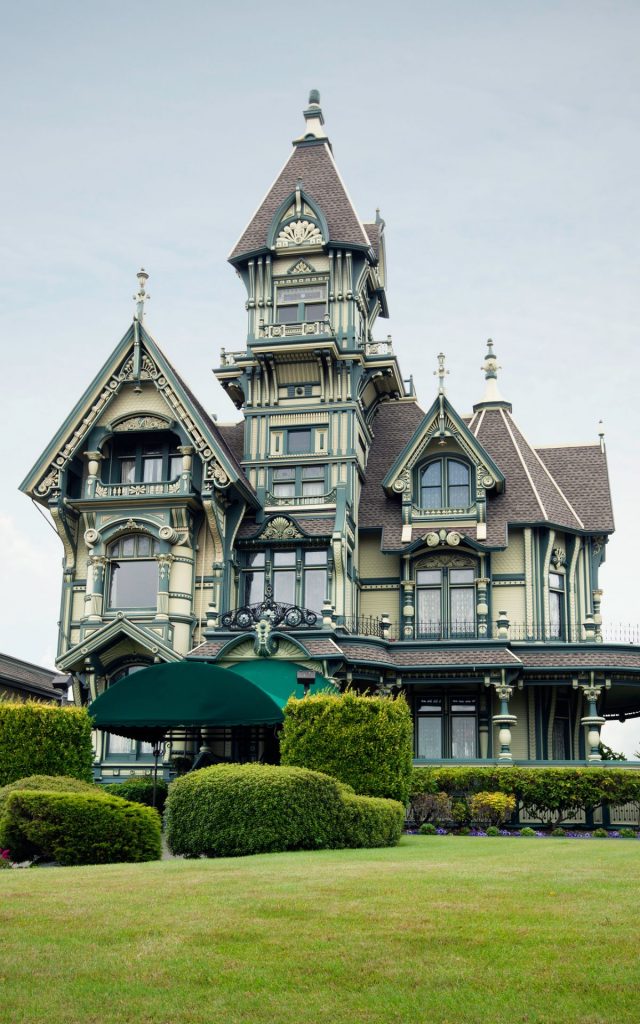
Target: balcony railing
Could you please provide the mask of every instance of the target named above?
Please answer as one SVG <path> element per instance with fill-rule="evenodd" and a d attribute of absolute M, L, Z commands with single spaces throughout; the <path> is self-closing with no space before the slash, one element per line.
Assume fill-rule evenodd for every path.
<path fill-rule="evenodd" d="M 615 623 L 599 626 L 592 623 L 575 625 L 558 630 L 553 628 L 510 623 L 506 629 L 503 624 L 487 623 L 484 629 L 479 624 L 464 621 L 457 623 L 417 622 L 409 635 L 405 634 L 401 625 L 379 617 L 345 617 L 340 624 L 341 628 L 354 635 L 391 640 L 453 641 L 460 640 L 498 640 L 535 643 L 617 643 L 640 645 L 640 625 Z"/>
<path fill-rule="evenodd" d="M 371 357 L 379 357 L 394 356 L 392 340 L 390 336 L 386 340 L 376 341 L 367 341 L 364 345 L 364 351 L 366 356 Z"/>
<path fill-rule="evenodd" d="M 106 484 L 98 481 L 95 486 L 95 496 L 102 498 L 149 496 L 166 496 L 178 494 L 183 491 L 183 480 L 179 477 L 177 480 L 167 481 L 122 483 Z"/>
<path fill-rule="evenodd" d="M 330 322 L 323 320 L 319 321 L 285 324 L 260 324 L 258 333 L 260 338 L 271 339 L 314 336 L 329 336 L 333 334 Z"/>
<path fill-rule="evenodd" d="M 334 488 L 326 494 L 312 495 L 278 496 L 270 492 L 266 492 L 265 503 L 266 507 L 274 506 L 281 507 L 304 506 L 312 506 L 332 504 L 336 504 L 336 489 Z"/>

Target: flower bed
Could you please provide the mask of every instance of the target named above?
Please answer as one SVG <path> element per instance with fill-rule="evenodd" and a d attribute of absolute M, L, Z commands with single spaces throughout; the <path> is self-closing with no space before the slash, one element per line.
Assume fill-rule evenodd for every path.
<path fill-rule="evenodd" d="M 552 831 L 528 828 L 520 829 L 498 829 L 492 833 L 480 828 L 457 829 L 448 829 L 440 827 L 432 831 L 421 831 L 417 829 L 404 830 L 406 835 L 449 836 L 459 836 L 483 838 L 533 838 L 544 839 L 561 838 L 586 840 L 587 839 L 640 839 L 640 833 L 633 829 L 607 830 L 597 828 L 591 831 L 585 830 L 555 830 L 555 836 Z"/>

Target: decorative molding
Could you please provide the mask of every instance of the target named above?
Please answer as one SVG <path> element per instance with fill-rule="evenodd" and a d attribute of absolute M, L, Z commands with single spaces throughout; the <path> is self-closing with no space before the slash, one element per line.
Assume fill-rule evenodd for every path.
<path fill-rule="evenodd" d="M 453 547 L 459 546 L 463 539 L 463 535 L 456 531 L 449 531 L 442 529 L 438 531 L 431 531 L 424 535 L 423 539 L 426 543 L 428 547 L 435 547 L 441 545 L 447 545 Z"/>
<path fill-rule="evenodd" d="M 277 516 L 269 521 L 259 536 L 260 539 L 271 540 L 285 540 L 298 539 L 303 537 L 303 535 L 290 519 L 283 516 Z"/>
<path fill-rule="evenodd" d="M 414 566 L 415 570 L 434 568 L 477 568 L 477 562 L 473 557 L 464 555 L 456 554 L 443 553 L 421 558 Z"/>
<path fill-rule="evenodd" d="M 320 229 L 312 222 L 305 219 L 301 219 L 291 222 L 281 229 L 275 241 L 275 248 L 280 249 L 294 246 L 313 245 L 322 245 L 324 241 Z"/>
<path fill-rule="evenodd" d="M 165 430 L 170 428 L 171 421 L 156 415 L 146 414 L 142 414 L 133 416 L 115 422 L 111 425 L 111 429 L 115 432 L 141 431 L 148 430 Z"/>
<path fill-rule="evenodd" d="M 301 274 L 316 273 L 315 268 L 305 261 L 301 259 L 286 272 L 289 274 Z"/>

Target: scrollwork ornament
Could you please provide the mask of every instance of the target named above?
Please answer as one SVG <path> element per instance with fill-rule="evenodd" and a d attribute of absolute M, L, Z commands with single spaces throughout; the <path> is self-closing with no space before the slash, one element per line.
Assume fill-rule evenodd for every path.
<path fill-rule="evenodd" d="M 100 538 L 100 533 L 96 529 L 90 528 L 84 532 L 84 540 L 87 547 L 93 547 L 99 542 Z"/>

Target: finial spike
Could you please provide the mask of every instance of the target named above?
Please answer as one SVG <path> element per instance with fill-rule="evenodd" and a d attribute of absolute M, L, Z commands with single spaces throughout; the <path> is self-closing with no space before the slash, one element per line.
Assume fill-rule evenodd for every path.
<path fill-rule="evenodd" d="M 142 322 L 144 315 L 144 303 L 152 297 L 146 293 L 145 286 L 149 275 L 142 266 L 140 270 L 137 274 L 138 284 L 138 292 L 132 297 L 136 303 L 136 308 L 135 319 Z"/>
<path fill-rule="evenodd" d="M 304 142 L 314 138 L 325 140 L 327 137 L 323 127 L 324 123 L 324 119 L 320 105 L 320 94 L 318 90 L 312 89 L 309 94 L 308 106 L 303 112 L 305 120 L 305 134 L 295 142 Z"/>
<path fill-rule="evenodd" d="M 498 365 L 496 357 L 493 350 L 493 343 L 492 339 L 487 339 L 487 351 L 483 365 L 481 368 L 485 373 L 485 379 L 488 380 L 492 379 L 497 381 L 497 371 L 502 368 Z"/>
<path fill-rule="evenodd" d="M 438 395 L 445 395 L 444 378 L 451 372 L 445 368 L 445 361 L 446 355 L 442 352 L 440 352 L 437 357 L 438 361 L 438 370 L 433 371 L 433 375 L 439 377 Z"/>
<path fill-rule="evenodd" d="M 320 104 L 320 92 L 316 89 L 311 89 L 309 95 L 309 101 L 308 99 L 309 104 Z"/>
<path fill-rule="evenodd" d="M 604 424 L 601 418 L 598 423 L 598 427 L 599 429 L 598 434 L 600 445 L 601 452 L 603 453 L 606 451 L 605 442 L 605 435 Z"/>

